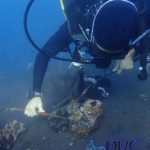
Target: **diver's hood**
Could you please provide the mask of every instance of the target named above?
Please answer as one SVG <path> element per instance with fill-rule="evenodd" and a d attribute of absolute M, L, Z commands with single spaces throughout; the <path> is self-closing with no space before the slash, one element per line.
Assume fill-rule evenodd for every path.
<path fill-rule="evenodd" d="M 98 50 L 112 54 L 119 53 L 124 50 L 122 49 L 125 47 L 129 44 L 130 40 L 134 38 L 136 33 L 137 29 L 138 12 L 136 6 L 132 3 L 128 1 L 124 0 L 110 0 L 106 2 L 98 9 L 98 10 L 95 16 L 92 27 L 92 35 L 91 39 L 98 49 Z"/>

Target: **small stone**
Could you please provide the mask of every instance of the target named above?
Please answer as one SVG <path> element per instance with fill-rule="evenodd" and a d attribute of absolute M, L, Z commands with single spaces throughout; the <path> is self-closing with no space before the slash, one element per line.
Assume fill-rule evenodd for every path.
<path fill-rule="evenodd" d="M 70 145 L 68 146 L 73 146 L 73 142 L 72 142 L 68 144 Z"/>
<path fill-rule="evenodd" d="M 44 140 L 46 140 L 46 137 L 44 136 L 41 138 Z"/>
<path fill-rule="evenodd" d="M 143 99 L 145 99 L 147 96 L 144 94 L 140 94 L 140 98 Z"/>
<path fill-rule="evenodd" d="M 113 112 L 118 112 L 118 110 L 117 109 L 113 109 Z"/>
<path fill-rule="evenodd" d="M 146 97 L 147 98 L 142 99 L 145 101 L 148 101 L 150 99 Z"/>

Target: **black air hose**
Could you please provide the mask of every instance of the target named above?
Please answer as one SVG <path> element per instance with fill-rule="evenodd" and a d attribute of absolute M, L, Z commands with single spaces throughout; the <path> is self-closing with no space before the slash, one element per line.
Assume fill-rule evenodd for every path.
<path fill-rule="evenodd" d="M 49 57 L 51 57 L 57 60 L 72 62 L 76 62 L 84 64 L 91 64 L 93 63 L 89 60 L 91 59 L 86 59 L 84 60 L 85 59 L 82 60 L 70 59 L 57 57 L 55 56 L 50 55 L 52 54 L 48 54 L 44 52 L 43 51 L 39 46 L 36 46 L 38 45 L 34 42 L 29 33 L 27 21 L 28 21 L 29 10 L 30 12 L 31 6 L 34 4 L 32 3 L 36 0 L 30 0 L 25 10 L 24 16 L 24 20 L 23 24 L 24 22 L 24 27 L 25 33 L 27 37 L 27 38 L 34 48 L 39 52 Z"/>

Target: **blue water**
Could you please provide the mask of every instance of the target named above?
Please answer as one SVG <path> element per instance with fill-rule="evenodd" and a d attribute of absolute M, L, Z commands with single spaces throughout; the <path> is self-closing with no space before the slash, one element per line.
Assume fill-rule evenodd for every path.
<path fill-rule="evenodd" d="M 66 133 L 62 134 L 53 133 L 48 124 L 47 119 L 39 118 L 28 118 L 22 113 L 0 113 L 0 125 L 13 120 L 16 119 L 26 124 L 27 131 L 15 145 L 14 150 L 25 150 L 28 148 L 39 150 L 82 150 L 86 149 L 86 145 L 92 139 L 99 145 L 105 144 L 106 141 L 118 138 L 121 139 L 125 139 L 132 138 L 138 141 L 137 150 L 150 150 L 150 129 L 149 131 L 150 123 L 150 94 L 149 90 L 150 80 L 139 82 L 137 78 L 137 67 L 135 64 L 135 69 L 122 74 L 123 75 L 116 75 L 112 76 L 112 80 L 113 88 L 109 98 L 105 101 L 103 101 L 104 106 L 104 110 L 100 128 L 89 136 L 89 138 L 82 140 L 74 139 L 71 134 Z M 32 87 L 32 72 L 35 56 L 37 52 L 28 41 L 24 32 L 23 25 L 23 17 L 25 9 L 29 0 L 0 0 L 0 108 L 13 107 L 19 107 L 23 108 L 27 105 L 26 95 L 27 91 Z M 59 27 L 64 21 L 64 17 L 59 4 L 59 0 L 36 0 L 31 10 L 29 18 L 29 30 L 35 42 L 41 47 L 45 42 Z M 53 103 L 53 98 L 59 95 L 58 91 L 52 83 L 56 83 L 58 88 L 61 80 L 61 84 L 64 79 L 56 78 L 54 73 L 54 78 L 50 78 L 49 82 L 46 82 L 44 86 L 44 105 L 47 103 Z M 88 72 L 98 72 L 95 68 L 92 70 L 93 65 Z M 62 65 L 57 62 L 56 71 Z M 47 111 L 49 111 L 49 108 L 45 106 Z"/>
<path fill-rule="evenodd" d="M 27 5 L 28 1 L 12 0 L 1 0 L 0 3 L 0 57 L 0 75 L 10 75 L 19 74 L 26 71 L 26 69 L 27 65 L 31 62 L 33 62 L 35 55 L 37 52 L 36 51 L 31 45 L 28 41 L 24 32 L 23 23 L 23 18 L 25 9 Z M 64 17 L 61 10 L 59 3 L 59 1 L 51 1 L 47 0 L 41 1 L 36 0 L 34 4 L 30 13 L 29 20 L 29 30 L 35 42 L 41 47 L 48 38 L 56 31 L 60 24 L 64 21 Z"/>

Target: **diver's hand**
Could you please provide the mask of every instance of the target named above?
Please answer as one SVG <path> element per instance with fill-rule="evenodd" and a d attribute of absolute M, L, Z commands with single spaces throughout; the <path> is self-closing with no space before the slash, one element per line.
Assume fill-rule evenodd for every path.
<path fill-rule="evenodd" d="M 36 97 L 38 96 L 34 97 L 28 102 L 28 103 L 25 109 L 25 110 L 24 114 L 28 116 L 29 117 L 33 117 L 39 115 L 37 114 L 41 112 L 45 112 L 45 110 L 43 108 L 42 100 L 41 97 Z"/>
<path fill-rule="evenodd" d="M 117 72 L 119 74 L 124 70 L 128 70 L 132 69 L 134 65 L 133 64 L 133 56 L 135 52 L 135 49 L 131 49 L 125 57 L 125 58 L 121 60 L 117 60 L 115 67 L 113 68 L 113 72 Z"/>

